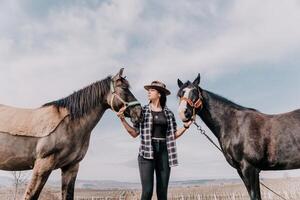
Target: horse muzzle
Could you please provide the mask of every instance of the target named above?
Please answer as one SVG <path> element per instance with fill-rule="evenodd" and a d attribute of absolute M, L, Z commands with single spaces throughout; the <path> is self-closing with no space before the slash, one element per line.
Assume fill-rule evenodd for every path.
<path fill-rule="evenodd" d="M 127 109 L 129 109 L 129 116 L 131 120 L 132 123 L 138 123 L 142 121 L 142 109 L 141 105 L 137 105 L 133 106 Z"/>

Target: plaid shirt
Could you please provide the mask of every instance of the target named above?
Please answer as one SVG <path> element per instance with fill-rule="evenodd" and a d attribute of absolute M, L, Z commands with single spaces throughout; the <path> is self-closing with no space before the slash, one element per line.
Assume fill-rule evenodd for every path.
<path fill-rule="evenodd" d="M 140 123 L 134 124 L 134 126 L 136 130 L 140 135 L 141 140 L 141 144 L 139 148 L 139 155 L 142 156 L 147 159 L 152 159 L 154 158 L 153 153 L 154 155 L 153 150 L 151 136 L 153 124 L 153 120 L 151 112 L 150 107 L 149 105 L 145 105 L 142 110 L 143 117 L 143 121 Z M 168 125 L 166 137 L 168 155 L 169 165 L 170 167 L 177 166 L 178 164 L 177 153 L 175 137 L 175 133 L 177 129 L 177 126 L 173 112 L 166 107 L 165 106 L 164 111 L 165 115 L 167 119 L 167 123 Z"/>

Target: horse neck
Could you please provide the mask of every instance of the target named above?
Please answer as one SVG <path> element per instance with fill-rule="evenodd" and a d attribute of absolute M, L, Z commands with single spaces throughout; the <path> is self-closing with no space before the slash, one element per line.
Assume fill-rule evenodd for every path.
<path fill-rule="evenodd" d="M 203 108 L 197 112 L 198 117 L 199 116 L 218 139 L 222 138 L 224 131 L 223 131 L 227 123 L 232 123 L 232 120 L 233 114 L 243 107 L 228 101 L 229 100 L 225 100 L 217 95 L 205 90 L 202 90 L 203 102 Z"/>
<path fill-rule="evenodd" d="M 107 100 L 110 90 L 111 77 L 107 77 L 107 78 L 100 81 L 94 83 L 62 99 L 45 104 L 44 106 L 53 105 L 57 107 L 64 107 L 68 109 L 70 113 L 70 119 L 69 123 L 71 124 L 71 128 L 74 132 L 78 132 L 83 133 L 88 131 L 89 133 L 94 128 L 101 118 L 105 111 L 109 106 Z"/>
<path fill-rule="evenodd" d="M 87 133 L 90 133 L 98 123 L 102 117 L 104 113 L 107 109 L 107 107 L 103 105 L 99 105 L 96 107 L 88 113 L 83 116 L 79 118 L 74 120 L 74 124 L 81 127 L 80 128 L 80 129 Z"/>

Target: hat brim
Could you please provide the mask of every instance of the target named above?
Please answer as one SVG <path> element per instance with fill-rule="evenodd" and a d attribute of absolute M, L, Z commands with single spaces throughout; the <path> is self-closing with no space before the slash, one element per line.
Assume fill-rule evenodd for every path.
<path fill-rule="evenodd" d="M 146 85 L 143 87 L 147 90 L 151 89 L 155 89 L 164 93 L 167 95 L 170 95 L 172 93 L 170 91 L 164 88 L 159 86 L 150 85 Z"/>

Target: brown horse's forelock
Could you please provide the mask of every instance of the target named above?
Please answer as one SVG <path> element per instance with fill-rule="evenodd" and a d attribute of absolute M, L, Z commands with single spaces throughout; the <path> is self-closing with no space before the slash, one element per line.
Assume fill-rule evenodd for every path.
<path fill-rule="evenodd" d="M 98 106 L 100 102 L 103 102 L 103 99 L 110 89 L 110 84 L 112 79 L 110 75 L 108 77 L 100 81 L 95 82 L 88 86 L 75 92 L 72 94 L 64 98 L 44 104 L 43 107 L 46 106 L 53 105 L 57 107 L 63 107 L 68 109 L 70 113 L 70 115 L 72 119 L 79 118 L 83 116 L 88 113 L 97 106 Z"/>

